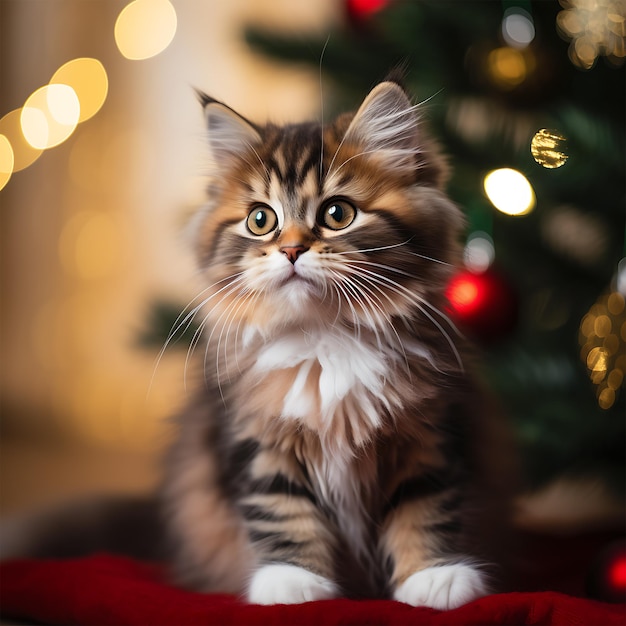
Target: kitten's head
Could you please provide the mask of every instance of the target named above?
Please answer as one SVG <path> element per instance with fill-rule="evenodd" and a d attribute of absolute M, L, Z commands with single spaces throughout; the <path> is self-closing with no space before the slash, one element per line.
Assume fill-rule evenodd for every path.
<path fill-rule="evenodd" d="M 197 234 L 199 261 L 216 293 L 211 302 L 215 318 L 247 321 L 261 328 L 297 324 L 343 324 L 349 327 L 383 328 L 394 318 L 429 319 L 433 306 L 440 306 L 446 280 L 457 257 L 457 240 L 463 221 L 460 213 L 441 191 L 445 168 L 433 145 L 423 135 L 417 110 L 398 83 L 384 82 L 373 88 L 356 113 L 342 115 L 329 125 L 307 123 L 282 126 L 253 124 L 227 106 L 203 95 L 210 147 L 215 164 L 211 203 L 203 214 Z"/>

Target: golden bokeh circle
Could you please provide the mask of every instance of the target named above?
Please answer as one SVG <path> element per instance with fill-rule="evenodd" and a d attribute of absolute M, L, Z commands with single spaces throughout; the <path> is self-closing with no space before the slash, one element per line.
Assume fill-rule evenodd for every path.
<path fill-rule="evenodd" d="M 68 138 L 76 128 L 80 115 L 80 102 L 73 88 L 63 84 L 51 84 L 40 88 L 31 94 L 22 108 L 20 115 L 21 130 L 27 142 L 36 149 L 47 149 L 57 146 Z"/>
<path fill-rule="evenodd" d="M 29 166 L 42 154 L 43 150 L 34 147 L 27 142 L 22 132 L 21 125 L 21 109 L 16 109 L 3 116 L 0 120 L 0 134 L 6 136 L 10 143 L 13 151 L 13 157 L 14 161 L 13 168 L 13 172 L 17 172 Z"/>
<path fill-rule="evenodd" d="M 509 168 L 502 168 L 489 172 L 485 177 L 483 185 L 487 196 L 496 209 L 508 215 L 519 216 L 527 214 L 534 208 L 536 200 L 534 191 L 528 179 L 519 171 Z"/>
<path fill-rule="evenodd" d="M 167 0 L 134 0 L 121 11 L 116 21 L 114 35 L 117 46 L 123 56 L 131 60 L 142 60 L 155 56 L 164 50 L 171 42 L 175 34 L 177 26 L 177 16 L 173 5 Z"/>
<path fill-rule="evenodd" d="M 75 92 L 80 104 L 80 114 L 77 122 L 83 122 L 97 113 L 105 102 L 108 91 L 108 78 L 105 68 L 99 60 L 92 58 L 84 57 L 75 59 L 66 63 L 57 70 L 50 81 L 50 84 L 62 84 L 70 86 Z"/>
<path fill-rule="evenodd" d="M 5 135 L 0 134 L 0 190 L 6 186 L 12 175 L 14 167 L 14 158 L 13 149 L 9 140 Z"/>

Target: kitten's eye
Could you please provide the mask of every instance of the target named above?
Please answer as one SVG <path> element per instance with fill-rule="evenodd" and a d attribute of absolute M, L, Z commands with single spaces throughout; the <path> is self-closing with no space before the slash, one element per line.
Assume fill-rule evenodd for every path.
<path fill-rule="evenodd" d="M 334 230 L 340 230 L 345 228 L 352 223 L 356 216 L 356 208 L 351 204 L 344 200 L 337 200 L 329 203 L 324 209 L 322 215 L 322 221 L 324 226 Z"/>
<path fill-rule="evenodd" d="M 258 236 L 265 235 L 269 233 L 276 228 L 278 220 L 276 214 L 271 208 L 264 205 L 256 205 L 251 211 L 248 216 L 246 224 L 249 231 L 253 234 Z"/>

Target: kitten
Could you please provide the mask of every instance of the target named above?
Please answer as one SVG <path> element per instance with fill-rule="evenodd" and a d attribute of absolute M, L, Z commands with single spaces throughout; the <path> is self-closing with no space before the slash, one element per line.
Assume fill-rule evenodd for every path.
<path fill-rule="evenodd" d="M 356 113 L 343 115 L 331 124 L 255 125 L 224 104 L 203 95 L 210 147 L 216 164 L 209 205 L 198 218 L 195 229 L 198 260 L 207 285 L 198 305 L 183 322 L 202 309 L 205 316 L 205 381 L 192 405 L 178 419 L 179 434 L 169 456 L 162 493 L 177 581 L 200 590 L 240 593 L 252 604 L 294 603 L 340 596 L 391 597 L 407 603 L 445 609 L 456 607 L 490 592 L 482 534 L 497 534 L 480 518 L 497 507 L 494 495 L 507 480 L 491 466 L 491 450 L 500 450 L 486 404 L 471 374 L 468 347 L 445 314 L 444 288 L 459 257 L 458 240 L 465 223 L 459 210 L 442 192 L 446 169 L 434 145 L 423 134 L 417 108 L 396 82 L 384 82 L 373 88 Z"/>

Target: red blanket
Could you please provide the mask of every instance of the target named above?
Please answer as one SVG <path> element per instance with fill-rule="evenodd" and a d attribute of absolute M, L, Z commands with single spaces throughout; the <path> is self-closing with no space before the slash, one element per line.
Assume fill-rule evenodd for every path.
<path fill-rule="evenodd" d="M 504 593 L 483 598 L 455 610 L 443 612 L 425 608 L 416 608 L 394 601 L 358 601 L 341 599 L 315 602 L 300 605 L 264 607 L 245 605 L 232 596 L 191 593 L 168 585 L 159 566 L 135 561 L 122 557 L 103 554 L 80 559 L 60 561 L 14 561 L 0 565 L 0 606 L 5 617 L 46 624 L 84 625 L 185 625 L 270 624 L 276 626 L 300 624 L 348 625 L 369 624 L 378 626 L 404 624 L 458 625 L 463 624 L 524 625 L 528 624 L 605 626 L 626 624 L 626 606 L 579 598 L 555 591 Z"/>

